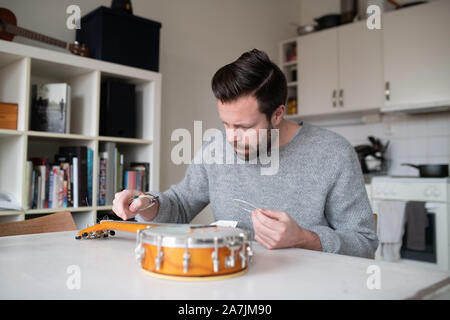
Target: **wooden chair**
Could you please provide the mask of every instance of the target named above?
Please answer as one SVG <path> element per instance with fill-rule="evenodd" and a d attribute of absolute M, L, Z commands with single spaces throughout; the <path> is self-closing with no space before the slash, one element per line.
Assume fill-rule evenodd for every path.
<path fill-rule="evenodd" d="M 43 233 L 52 232 L 67 231 L 78 230 L 71 214 L 69 211 L 64 211 L 44 216 L 23 221 L 0 223 L 0 236 L 6 236 Z"/>

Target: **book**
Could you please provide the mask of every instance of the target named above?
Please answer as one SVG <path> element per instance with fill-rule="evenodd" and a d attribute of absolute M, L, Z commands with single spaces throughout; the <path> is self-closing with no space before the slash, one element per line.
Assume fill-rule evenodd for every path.
<path fill-rule="evenodd" d="M 32 207 L 32 189 L 33 167 L 32 161 L 26 161 L 26 180 L 28 191 L 26 194 L 25 203 L 25 209 L 31 209 Z"/>
<path fill-rule="evenodd" d="M 87 192 L 88 204 L 86 205 L 90 206 L 93 204 L 92 201 L 92 195 L 93 189 L 92 191 L 93 177 L 93 159 L 94 153 L 92 149 L 88 149 L 87 152 Z"/>
<path fill-rule="evenodd" d="M 150 186 L 150 163 L 146 162 L 132 162 L 129 167 L 130 169 L 143 171 L 142 172 L 142 182 L 141 186 L 139 190 L 143 191 L 144 192 L 150 192 L 149 188 Z"/>
<path fill-rule="evenodd" d="M 77 157 L 73 157 L 72 161 L 73 163 L 73 207 L 75 208 L 79 207 L 79 162 Z"/>
<path fill-rule="evenodd" d="M 56 156 L 55 154 L 55 163 L 60 165 L 60 167 L 64 172 L 64 178 L 67 183 L 65 194 L 65 196 L 67 207 L 72 207 L 73 205 L 73 173 L 73 168 L 72 157 L 71 157 L 64 155 L 57 154 Z"/>
<path fill-rule="evenodd" d="M 73 175 L 74 180 L 77 179 L 77 187 L 74 186 L 74 192 L 77 191 L 77 198 L 74 194 L 74 203 L 76 199 L 79 206 L 88 206 L 88 186 L 87 181 L 88 177 L 87 166 L 87 146 L 65 146 L 59 148 L 59 153 L 66 156 L 71 157 L 77 157 L 77 165 L 75 169 L 75 164 L 73 164 L 75 170 L 76 168 L 77 170 L 76 174 L 75 171 Z"/>
<path fill-rule="evenodd" d="M 102 152 L 106 152 L 105 159 L 107 159 L 106 172 L 106 188 L 105 205 L 111 205 L 114 198 L 115 192 L 115 152 L 116 144 L 112 142 L 106 142 L 103 144 L 103 148 Z"/>
<path fill-rule="evenodd" d="M 71 91 L 70 86 L 66 83 L 51 83 L 49 84 L 36 84 L 32 86 L 32 101 L 31 112 L 30 129 L 32 130 L 62 133 L 70 133 L 70 113 L 71 105 L 70 100 Z"/>
<path fill-rule="evenodd" d="M 106 204 L 106 177 L 107 157 L 107 153 L 102 151 L 99 155 L 99 166 L 98 164 L 99 170 L 99 184 L 98 191 L 99 189 L 98 196 L 98 205 L 102 206 Z"/>
<path fill-rule="evenodd" d="M 136 183 L 137 181 L 137 171 L 131 170 L 127 170 L 126 173 L 126 189 L 131 189 L 135 190 L 137 185 Z"/>

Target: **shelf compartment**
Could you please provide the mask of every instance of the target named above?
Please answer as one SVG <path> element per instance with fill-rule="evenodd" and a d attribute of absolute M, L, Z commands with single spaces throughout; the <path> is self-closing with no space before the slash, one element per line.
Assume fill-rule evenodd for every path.
<path fill-rule="evenodd" d="M 28 109 L 29 85 L 29 76 L 30 58 L 24 58 L 18 59 L 17 57 L 8 59 L 9 55 L 0 52 L 0 102 L 10 103 L 14 103 L 18 105 L 17 126 L 17 130 L 21 131 L 25 129 L 26 110 Z"/>
<path fill-rule="evenodd" d="M 25 154 L 25 137 L 21 135 L 15 136 L 17 135 L 4 136 L 0 135 L 0 192 L 6 192 L 11 193 L 17 202 L 23 207 L 22 198 L 22 186 L 24 170 L 23 166 L 25 162 L 24 160 Z"/>
<path fill-rule="evenodd" d="M 160 114 L 155 107 L 161 101 L 156 101 L 153 97 L 160 97 L 157 93 L 160 89 L 159 84 L 155 81 L 144 81 L 141 79 L 132 77 L 120 76 L 110 73 L 101 73 L 101 83 L 103 83 L 109 79 L 117 79 L 121 80 L 125 83 L 135 85 L 136 123 L 135 122 L 136 135 L 133 139 L 150 141 L 154 139 L 153 134 L 153 118 L 156 124 L 160 122 Z M 100 114 L 98 119 L 102 119 L 101 114 Z M 124 106 L 124 112 L 126 112 L 126 106 Z M 116 137 L 120 139 L 125 137 Z"/>
<path fill-rule="evenodd" d="M 97 122 L 100 87 L 100 72 L 91 70 L 86 68 L 81 68 L 35 59 L 31 59 L 31 86 L 37 84 L 60 83 L 67 83 L 70 87 L 70 134 L 75 134 L 85 136 L 96 136 L 98 133 L 98 124 Z M 30 115 L 27 123 L 29 128 L 31 118 L 32 102 L 30 98 Z"/>
<path fill-rule="evenodd" d="M 96 196 L 96 188 L 95 190 L 96 178 L 94 174 L 97 169 L 97 163 L 96 159 L 97 149 L 97 140 L 88 140 L 68 139 L 65 137 L 58 139 L 52 137 L 30 136 L 28 137 L 27 160 L 34 158 L 46 158 L 48 165 L 53 165 L 55 162 L 55 155 L 59 154 L 59 147 L 80 146 L 85 146 L 93 152 L 92 173 L 90 182 L 91 186 L 92 198 L 88 203 L 90 208 Z M 34 208 L 29 210 L 45 210 L 63 209 L 63 206 L 58 208 Z M 79 202 L 81 206 L 73 209 L 80 210 L 79 208 L 83 208 L 84 202 L 82 202 L 80 194 Z M 32 182 L 26 181 L 25 185 L 28 193 L 29 192 L 30 184 Z M 49 179 L 46 179 L 46 183 L 49 183 Z M 75 196 L 73 192 L 71 196 Z"/>

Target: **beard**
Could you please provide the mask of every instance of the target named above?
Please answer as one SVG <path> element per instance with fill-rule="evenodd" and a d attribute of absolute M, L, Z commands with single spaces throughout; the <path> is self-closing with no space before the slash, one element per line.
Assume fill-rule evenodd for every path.
<path fill-rule="evenodd" d="M 272 144 L 271 141 L 272 140 L 271 129 L 274 129 L 272 125 L 269 122 L 269 126 L 266 130 L 266 134 L 258 137 L 258 141 L 256 147 L 246 143 L 244 138 L 244 144 L 239 144 L 236 140 L 233 144 L 234 150 L 238 158 L 247 162 L 259 158 L 261 148 L 266 148 L 267 152 L 265 153 L 270 156 Z M 260 142 L 261 139 L 266 140 L 264 144 Z"/>

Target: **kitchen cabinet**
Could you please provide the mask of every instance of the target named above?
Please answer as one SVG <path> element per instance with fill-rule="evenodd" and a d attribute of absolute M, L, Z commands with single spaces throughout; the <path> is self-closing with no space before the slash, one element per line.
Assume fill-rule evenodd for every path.
<path fill-rule="evenodd" d="M 369 30 L 364 22 L 358 22 L 300 37 L 298 43 L 298 59 L 299 79 L 298 83 L 299 115 L 303 116 L 362 111 L 381 108 L 383 101 L 383 95 L 382 52 L 381 47 L 382 35 L 380 30 Z"/>
<path fill-rule="evenodd" d="M 436 105 L 450 103 L 450 1 L 444 0 L 442 1 L 435 1 L 425 4 L 389 13 L 383 16 L 382 25 L 383 29 L 384 67 L 385 86 L 386 91 L 384 97 L 385 101 L 383 110 L 400 110 L 414 107 L 421 108 Z"/>
<path fill-rule="evenodd" d="M 301 116 L 322 114 L 332 112 L 337 109 L 337 104 L 336 100 L 338 87 L 338 54 L 337 50 L 338 40 L 337 29 L 331 29 L 300 37 L 298 42 L 298 111 Z"/>
<path fill-rule="evenodd" d="M 297 66 L 298 74 L 297 85 L 298 114 L 287 118 L 296 119 L 306 116 L 316 116 L 331 115 L 378 110 L 382 112 L 403 111 L 430 111 L 450 107 L 450 0 L 437 0 L 428 3 L 386 13 L 382 17 L 382 30 L 371 30 L 367 28 L 366 21 L 348 24 L 302 36 L 297 38 Z"/>
<path fill-rule="evenodd" d="M 383 102 L 383 73 L 382 50 L 382 30 L 368 30 L 365 21 L 342 26 L 338 28 L 339 46 L 339 76 L 338 109 L 342 112 L 348 112 L 375 109 L 381 109 Z"/>

